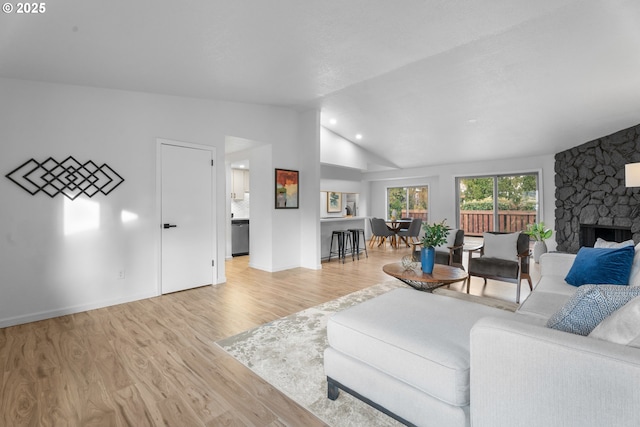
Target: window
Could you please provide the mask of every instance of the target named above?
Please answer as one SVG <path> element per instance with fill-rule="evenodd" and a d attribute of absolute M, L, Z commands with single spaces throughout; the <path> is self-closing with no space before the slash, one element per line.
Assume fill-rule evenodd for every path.
<path fill-rule="evenodd" d="M 417 187 L 393 187 L 387 188 L 387 218 L 395 217 L 398 218 L 420 218 L 426 223 L 428 216 L 428 186 L 419 186 Z"/>
<path fill-rule="evenodd" d="M 483 232 L 488 231 L 513 232 L 525 230 L 528 224 L 536 222 L 539 215 L 539 204 L 538 173 L 529 174 L 471 177 L 463 177 L 457 178 L 457 204 L 459 212 L 459 222 L 458 227 L 465 230 L 465 235 L 476 236 L 481 236 Z"/>

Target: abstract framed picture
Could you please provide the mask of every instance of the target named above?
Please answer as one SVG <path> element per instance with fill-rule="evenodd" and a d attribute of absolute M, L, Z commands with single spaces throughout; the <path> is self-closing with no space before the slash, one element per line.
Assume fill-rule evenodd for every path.
<path fill-rule="evenodd" d="M 327 212 L 331 213 L 342 212 L 342 193 L 336 192 L 327 192 Z"/>
<path fill-rule="evenodd" d="M 279 169 L 275 169 L 275 209 L 299 209 L 299 196 L 298 192 L 299 182 L 299 172 L 294 170 Z"/>

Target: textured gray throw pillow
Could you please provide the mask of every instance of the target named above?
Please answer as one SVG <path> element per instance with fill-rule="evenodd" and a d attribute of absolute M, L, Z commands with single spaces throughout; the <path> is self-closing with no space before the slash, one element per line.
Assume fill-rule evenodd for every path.
<path fill-rule="evenodd" d="M 633 298 L 640 295 L 640 287 L 633 287 L 618 285 L 584 285 L 579 287 L 573 295 L 547 322 L 547 326 L 554 329 L 586 336 L 590 334 L 597 325 Z"/>

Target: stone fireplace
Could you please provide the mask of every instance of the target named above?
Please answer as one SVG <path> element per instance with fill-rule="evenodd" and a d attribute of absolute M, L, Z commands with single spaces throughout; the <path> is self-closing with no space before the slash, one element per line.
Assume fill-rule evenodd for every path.
<path fill-rule="evenodd" d="M 632 238 L 636 243 L 640 242 L 640 188 L 625 188 L 624 165 L 628 163 L 640 162 L 640 125 L 638 125 L 555 154 L 555 182 L 556 186 L 555 235 L 558 251 L 576 253 L 581 246 L 592 246 L 598 236 L 606 240 L 625 240 Z"/>

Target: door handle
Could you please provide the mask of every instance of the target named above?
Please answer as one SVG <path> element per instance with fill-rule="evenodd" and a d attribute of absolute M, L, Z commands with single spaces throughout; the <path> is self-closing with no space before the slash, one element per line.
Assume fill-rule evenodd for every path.
<path fill-rule="evenodd" d="M 167 223 L 163 224 L 163 226 L 164 229 L 173 228 L 177 227 L 177 225 Z"/>

